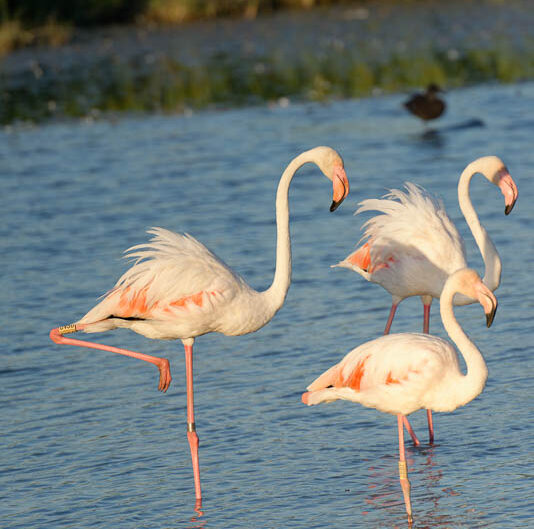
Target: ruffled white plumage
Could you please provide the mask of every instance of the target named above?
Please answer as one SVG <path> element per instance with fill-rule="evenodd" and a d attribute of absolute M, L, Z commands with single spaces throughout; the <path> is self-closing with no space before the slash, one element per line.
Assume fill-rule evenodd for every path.
<path fill-rule="evenodd" d="M 199 241 L 187 234 L 181 235 L 162 228 L 153 228 L 147 232 L 154 236 L 148 243 L 134 246 L 125 251 L 127 259 L 135 259 L 134 264 L 123 274 L 101 302 L 85 315 L 78 323 L 89 325 L 83 330 L 87 332 L 101 332 L 116 327 L 126 327 L 152 338 L 168 339 L 181 338 L 216 331 L 228 334 L 239 333 L 236 322 L 232 325 L 233 329 L 226 328 L 225 312 L 232 309 L 232 303 L 236 297 L 257 297 L 258 293 L 251 289 L 244 280 Z M 129 318 L 139 318 L 143 321 L 110 317 L 117 314 L 119 303 L 127 304 L 139 297 L 140 293 L 144 296 L 142 305 L 150 308 L 149 315 L 133 312 Z"/>
<path fill-rule="evenodd" d="M 350 261 L 355 251 L 336 266 L 349 268 L 357 272 L 368 280 L 380 284 L 394 296 L 400 299 L 415 295 L 431 295 L 438 298 L 448 276 L 457 270 L 466 267 L 464 242 L 444 208 L 443 203 L 415 184 L 408 182 L 404 184 L 406 191 L 393 189 L 381 199 L 368 199 L 361 202 L 355 214 L 371 211 L 380 212 L 363 224 L 364 233 L 360 241 L 369 243 L 370 260 L 373 266 L 372 270 L 364 270 Z"/>

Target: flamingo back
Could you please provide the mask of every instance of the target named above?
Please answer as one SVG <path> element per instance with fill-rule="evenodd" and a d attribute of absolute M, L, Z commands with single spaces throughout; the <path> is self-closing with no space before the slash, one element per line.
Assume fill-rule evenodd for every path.
<path fill-rule="evenodd" d="M 384 412 L 395 414 L 400 413 L 407 414 L 422 408 L 434 408 L 442 397 L 440 390 L 441 382 L 451 376 L 461 376 L 456 351 L 450 343 L 438 337 L 417 333 L 401 333 L 383 336 L 365 343 L 349 352 L 338 364 L 329 369 L 307 387 L 309 392 L 305 398 L 306 403 L 310 405 L 341 399 L 358 402 L 365 406 L 376 408 Z"/>
<path fill-rule="evenodd" d="M 113 288 L 105 295 L 104 299 L 85 315 L 78 323 L 86 325 L 86 332 L 98 332 L 119 326 L 127 326 L 137 331 L 136 326 L 130 322 L 136 320 L 151 320 L 156 327 L 158 322 L 181 322 L 181 327 L 194 327 L 189 330 L 183 329 L 177 330 L 166 324 L 170 338 L 183 337 L 189 333 L 200 334 L 212 330 L 218 315 L 218 307 L 229 303 L 240 291 L 249 289 L 247 283 L 214 254 L 192 236 L 179 234 L 160 228 L 154 228 L 147 232 L 155 236 L 149 242 L 126 250 L 126 258 L 135 259 L 134 263 L 119 279 Z M 150 337 L 146 332 L 140 332 Z"/>
<path fill-rule="evenodd" d="M 361 240 L 365 243 L 336 266 L 351 268 L 370 281 L 378 283 L 399 299 L 410 296 L 428 294 L 438 298 L 446 279 L 451 273 L 466 266 L 464 242 L 445 210 L 443 203 L 415 184 L 407 182 L 405 186 L 406 191 L 395 189 L 381 199 L 368 199 L 361 202 L 356 214 L 371 211 L 379 212 L 363 225 L 364 233 Z M 367 264 L 366 268 L 361 268 L 361 263 Z"/>

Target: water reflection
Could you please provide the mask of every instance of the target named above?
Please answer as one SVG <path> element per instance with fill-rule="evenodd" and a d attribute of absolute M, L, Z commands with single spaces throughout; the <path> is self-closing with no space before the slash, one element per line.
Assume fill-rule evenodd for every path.
<path fill-rule="evenodd" d="M 426 128 L 418 137 L 418 139 L 423 142 L 427 145 L 437 148 L 441 149 L 445 147 L 446 142 L 444 136 L 440 130 L 431 128 Z"/>
<path fill-rule="evenodd" d="M 202 501 L 201 499 L 197 499 L 195 503 L 195 507 L 194 509 L 198 516 L 199 517 L 203 516 L 202 505 Z M 196 517 L 193 517 L 192 520 L 193 521 Z"/>
<path fill-rule="evenodd" d="M 190 519 L 191 523 L 186 525 L 187 529 L 204 529 L 207 527 L 206 520 L 204 516 L 204 512 L 202 509 L 202 500 L 198 498 L 195 502 L 194 507 L 195 514 Z M 180 524 L 176 527 L 182 527 Z"/>
<path fill-rule="evenodd" d="M 432 144 L 437 147 L 443 147 L 445 143 L 445 135 L 450 132 L 455 132 L 477 128 L 482 128 L 486 126 L 484 121 L 478 118 L 472 118 L 465 121 L 437 128 L 432 128 L 426 127 L 419 137 L 423 141 Z"/>
<path fill-rule="evenodd" d="M 406 459 L 412 483 L 412 502 L 414 521 L 412 526 L 405 518 L 404 507 L 401 489 L 397 472 L 396 456 L 384 456 L 378 465 L 373 465 L 368 468 L 369 476 L 368 494 L 365 503 L 374 509 L 381 510 L 385 509 L 402 521 L 394 525 L 394 527 L 411 527 L 422 529 L 450 528 L 456 526 L 454 517 L 449 514 L 450 508 L 445 499 L 450 496 L 459 496 L 460 492 L 449 487 L 443 489 L 441 483 L 444 473 L 442 469 L 434 459 L 436 446 L 406 447 Z M 421 500 L 421 491 L 424 495 L 424 501 Z M 370 513 L 365 510 L 361 513 L 365 515 Z M 475 509 L 470 509 L 470 515 L 474 513 Z M 458 516 L 462 516 L 463 512 L 458 512 Z"/>

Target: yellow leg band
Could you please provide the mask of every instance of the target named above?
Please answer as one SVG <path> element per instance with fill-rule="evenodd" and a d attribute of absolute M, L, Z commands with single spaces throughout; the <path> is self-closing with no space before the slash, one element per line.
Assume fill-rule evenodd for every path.
<path fill-rule="evenodd" d="M 58 330 L 59 334 L 63 335 L 72 333 L 77 332 L 76 324 L 70 324 L 68 325 L 62 326 L 58 328 Z"/>
<path fill-rule="evenodd" d="M 190 432 L 194 432 L 196 431 L 196 427 L 194 422 L 192 423 L 188 423 L 187 426 L 187 431 Z"/>
<path fill-rule="evenodd" d="M 399 464 L 399 471 L 400 479 L 408 479 L 407 470 L 407 466 L 405 461 L 399 461 L 398 466 Z"/>

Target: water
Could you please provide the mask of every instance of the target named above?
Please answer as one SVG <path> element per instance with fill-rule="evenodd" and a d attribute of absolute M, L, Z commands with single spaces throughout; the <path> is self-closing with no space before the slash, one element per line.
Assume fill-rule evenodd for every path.
<path fill-rule="evenodd" d="M 200 114 L 189 117 L 134 116 L 113 122 L 71 122 L 32 128 L 4 129 L 0 144 L 1 197 L 0 218 L 3 304 L 0 375 L 3 434 L 0 438 L 0 518 L 2 527 L 225 528 L 406 527 L 397 469 L 396 418 L 346 402 L 307 408 L 299 399 L 307 383 L 357 345 L 381 334 L 390 304 L 388 293 L 348 271 L 328 268 L 355 247 L 362 219 L 351 216 L 358 202 L 411 179 L 440 195 L 467 242 L 470 263 L 482 271 L 481 260 L 457 208 L 456 183 L 462 168 L 475 157 L 495 153 L 505 160 L 519 187 L 519 200 L 512 214 L 505 218 L 502 195 L 481 178 L 472 180 L 472 198 L 503 259 L 503 282 L 497 293 L 501 305 L 493 327 L 487 331 L 480 306 L 458 307 L 456 314 L 484 354 L 491 372 L 483 395 L 454 414 L 435 414 L 437 444 L 416 449 L 407 444 L 416 528 L 518 528 L 534 523 L 531 495 L 534 451 L 531 398 L 533 289 L 528 264 L 534 260 L 532 207 L 534 152 L 532 148 L 534 85 L 482 86 L 447 93 L 450 111 L 432 135 L 399 107 L 404 96 Z M 343 153 L 352 193 L 337 212 L 329 214 L 330 184 L 311 166 L 302 169 L 293 182 L 290 195 L 293 250 L 293 282 L 285 305 L 270 324 L 254 334 L 235 338 L 212 334 L 199 338 L 195 346 L 195 392 L 205 515 L 195 514 L 193 480 L 185 427 L 184 361 L 181 342 L 154 342 L 126 330 L 95 337 L 102 342 L 170 358 L 174 380 L 167 394 L 157 393 L 157 371 L 149 364 L 103 352 L 55 345 L 47 338 L 50 328 L 79 319 L 126 269 L 121 251 L 148 238 L 144 231 L 154 225 L 194 234 L 260 290 L 270 284 L 275 264 L 274 194 L 280 173 L 294 155 L 317 144 L 330 144 Z M 392 331 L 421 330 L 422 307 L 414 298 L 401 304 Z M 431 331 L 443 336 L 436 303 L 432 310 Z M 426 427 L 421 411 L 410 418 L 424 440 Z M 456 127 L 472 119 L 482 120 L 486 126 Z"/>

